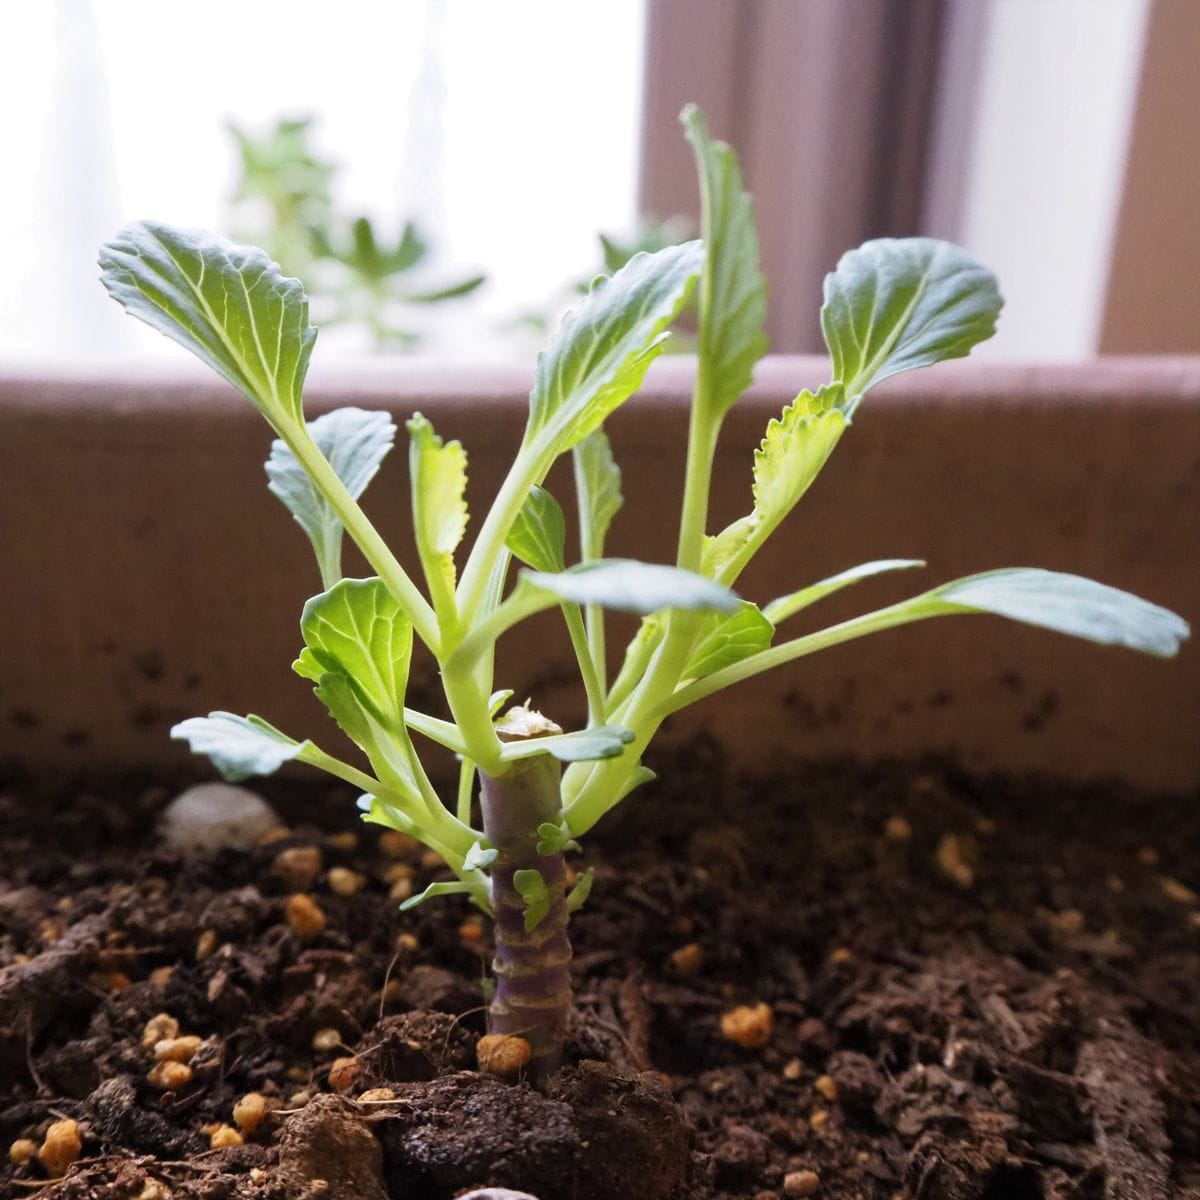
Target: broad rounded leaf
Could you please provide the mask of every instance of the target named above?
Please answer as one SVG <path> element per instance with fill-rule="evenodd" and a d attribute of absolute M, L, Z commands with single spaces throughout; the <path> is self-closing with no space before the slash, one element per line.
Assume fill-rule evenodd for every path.
<path fill-rule="evenodd" d="M 946 584 L 926 595 L 956 609 L 990 613 L 1104 644 L 1119 645 L 1160 657 L 1175 656 L 1182 640 L 1191 634 L 1187 622 L 1173 612 L 1127 592 L 1078 576 L 1034 568 L 1009 568 L 975 575 Z"/>
<path fill-rule="evenodd" d="M 395 424 L 387 412 L 346 407 L 325 414 L 308 424 L 309 434 L 351 496 L 356 499 L 362 494 L 392 446 L 395 434 Z M 282 501 L 311 540 L 327 586 L 332 586 L 340 576 L 341 549 L 344 527 L 329 503 L 317 489 L 292 451 L 282 439 L 275 439 L 266 466 L 269 490 Z"/>
<path fill-rule="evenodd" d="M 330 675 L 344 677 L 375 718 L 394 731 L 404 730 L 404 700 L 412 643 L 412 625 L 380 579 L 345 580 L 307 602 L 301 616 L 301 629 L 307 648 L 295 665 L 299 673 L 312 677 L 317 665 Z M 324 688 L 327 679 L 323 675 L 319 681 Z"/>
<path fill-rule="evenodd" d="M 558 574 L 523 570 L 521 576 L 528 584 L 580 604 L 595 604 L 608 608 L 644 615 L 668 609 L 730 613 L 737 610 L 740 601 L 732 591 L 708 578 L 676 567 L 621 559 L 608 559 L 578 565 Z"/>
<path fill-rule="evenodd" d="M 771 645 L 775 630 L 771 621 L 752 602 L 744 601 L 738 611 L 729 616 L 718 616 L 707 619 L 712 623 L 695 649 L 681 677 L 685 679 L 700 678 L 766 649 Z"/>
<path fill-rule="evenodd" d="M 866 390 L 892 375 L 968 354 L 972 347 L 992 336 L 1003 303 L 994 276 L 956 245 L 929 238 L 875 239 L 844 255 L 825 281 L 821 325 L 833 362 L 833 378 L 845 385 L 848 414 Z"/>
<path fill-rule="evenodd" d="M 159 222 L 139 221 L 128 225 L 100 251 L 101 280 L 109 292 L 130 313 L 193 352 L 253 402 L 274 426 L 302 420 L 302 390 L 316 331 L 308 322 L 308 302 L 300 280 L 285 277 L 279 267 L 260 249 L 238 245 L 208 232 L 180 229 Z"/>
<path fill-rule="evenodd" d="M 171 729 L 171 738 L 188 741 L 192 752 L 207 755 L 227 781 L 237 782 L 256 775 L 270 775 L 286 762 L 296 758 L 310 744 L 291 739 L 256 716 L 243 717 L 227 712 L 216 711 L 205 717 L 187 719 Z"/>
<path fill-rule="evenodd" d="M 561 507 L 550 493 L 540 486 L 534 485 L 508 534 L 505 544 L 515 557 L 528 566 L 542 572 L 559 572 L 564 569 L 565 519 Z"/>
<path fill-rule="evenodd" d="M 703 245 L 695 241 L 665 248 L 653 254 L 639 253 L 611 278 L 602 278 L 577 308 L 567 314 L 549 347 L 538 358 L 525 443 L 536 442 L 560 454 L 598 428 L 606 417 L 638 389 L 652 360 L 661 352 L 661 339 L 688 296 L 702 265 Z"/>

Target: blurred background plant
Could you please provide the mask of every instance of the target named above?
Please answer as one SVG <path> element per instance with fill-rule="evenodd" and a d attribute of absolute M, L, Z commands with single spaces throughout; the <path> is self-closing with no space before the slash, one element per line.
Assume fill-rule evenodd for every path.
<path fill-rule="evenodd" d="M 310 143 L 314 121 L 311 116 L 284 116 L 259 135 L 232 120 L 226 125 L 237 146 L 239 174 L 232 197 L 229 230 L 233 238 L 261 246 L 290 274 L 304 279 L 317 325 L 359 327 L 375 350 L 419 350 L 430 317 L 425 310 L 471 295 L 486 282 L 486 274 L 439 270 L 432 265 L 434 249 L 415 221 L 408 219 L 393 237 L 378 233 L 369 216 L 346 213 L 334 200 L 338 165 L 319 156 Z"/>

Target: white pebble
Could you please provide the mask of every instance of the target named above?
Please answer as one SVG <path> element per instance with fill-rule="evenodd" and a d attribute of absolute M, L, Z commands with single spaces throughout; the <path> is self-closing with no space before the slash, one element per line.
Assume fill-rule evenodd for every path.
<path fill-rule="evenodd" d="M 461 1195 L 457 1200 L 537 1200 L 537 1198 L 525 1192 L 514 1191 L 506 1188 L 498 1187 L 486 1187 Z"/>
<path fill-rule="evenodd" d="M 253 846 L 267 831 L 281 824 L 279 817 L 263 798 L 249 789 L 224 783 L 212 782 L 189 787 L 169 803 L 161 819 L 160 831 L 167 844 L 176 849 L 191 853 L 211 853 L 223 846 L 246 848 Z"/>

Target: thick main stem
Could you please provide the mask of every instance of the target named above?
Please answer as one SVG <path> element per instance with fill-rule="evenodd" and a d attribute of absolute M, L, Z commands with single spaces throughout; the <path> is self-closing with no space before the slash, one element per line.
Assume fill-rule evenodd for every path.
<path fill-rule="evenodd" d="M 498 856 L 491 869 L 495 943 L 494 970 L 497 988 L 489 1011 L 489 1031 L 524 1037 L 532 1047 L 530 1072 L 534 1079 L 544 1079 L 558 1070 L 572 997 L 569 969 L 572 950 L 567 932 L 568 915 L 565 897 L 565 863 L 563 853 L 538 854 L 538 825 L 560 822 L 561 766 L 548 754 L 515 761 L 506 775 L 496 778 L 481 772 L 481 802 L 484 830 Z M 513 879 L 522 870 L 539 872 L 549 894 L 549 909 L 531 930 L 526 931 L 526 904 Z"/>

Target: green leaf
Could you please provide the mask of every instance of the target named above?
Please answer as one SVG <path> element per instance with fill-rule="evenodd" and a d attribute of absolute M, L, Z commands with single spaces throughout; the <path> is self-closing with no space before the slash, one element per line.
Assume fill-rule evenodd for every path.
<path fill-rule="evenodd" d="M 335 671 L 325 671 L 316 677 L 314 693 L 346 736 L 369 755 L 377 739 L 361 693 L 346 674 Z"/>
<path fill-rule="evenodd" d="M 348 407 L 329 412 L 308 424 L 309 434 L 351 496 L 357 499 L 367 487 L 394 442 L 395 426 L 389 413 Z M 332 507 L 314 485 L 292 451 L 282 439 L 275 439 L 266 465 L 269 490 L 281 500 L 311 540 L 326 586 L 332 586 L 341 575 L 341 551 L 344 528 Z"/>
<path fill-rule="evenodd" d="M 621 473 L 615 462 L 607 436 L 602 429 L 596 429 L 573 448 L 573 456 L 581 535 L 582 556 L 585 561 L 602 556 L 606 535 L 613 519 L 622 506 Z"/>
<path fill-rule="evenodd" d="M 308 302 L 300 281 L 284 277 L 279 267 L 259 249 L 237 245 L 207 232 L 184 230 L 156 222 L 132 222 L 100 250 L 101 282 L 127 311 L 196 354 L 249 399 L 276 428 L 302 421 L 302 389 L 317 330 L 308 322 Z"/>
<path fill-rule="evenodd" d="M 763 610 L 764 616 L 776 626 L 786 619 L 828 595 L 861 580 L 884 573 L 926 566 L 924 560 L 888 559 L 874 561 L 856 566 L 770 602 Z"/>
<path fill-rule="evenodd" d="M 565 519 L 561 508 L 552 495 L 540 486 L 534 484 L 508 535 L 505 545 L 517 559 L 538 571 L 559 572 L 564 569 Z"/>
<path fill-rule="evenodd" d="M 538 840 L 536 848 L 539 855 L 548 856 L 561 852 L 571 843 L 571 835 L 569 829 L 563 824 L 556 824 L 549 822 L 544 822 L 537 827 Z"/>
<path fill-rule="evenodd" d="M 751 383 L 755 364 L 766 352 L 766 285 L 759 266 L 759 248 L 753 200 L 745 190 L 736 154 L 726 143 L 712 139 L 700 110 L 688 105 L 680 116 L 696 156 L 701 188 L 703 239 L 708 251 L 700 288 L 700 324 L 698 346 L 701 369 L 707 378 L 703 393 L 712 407 L 711 418 L 720 419 Z"/>
<path fill-rule="evenodd" d="M 488 707 L 490 716 L 494 718 L 507 701 L 514 695 L 514 689 L 501 689 L 492 693 L 489 699 Z"/>
<path fill-rule="evenodd" d="M 660 354 L 666 329 L 686 300 L 703 262 L 703 248 L 700 242 L 689 242 L 650 254 L 638 254 L 611 278 L 599 280 L 578 308 L 568 313 L 551 343 L 538 359 L 525 440 L 555 454 L 564 452 L 599 427 L 605 418 L 638 389 L 652 360 Z"/>
<path fill-rule="evenodd" d="M 706 542 L 702 567 L 704 574 L 731 584 L 759 548 L 804 495 L 821 470 L 846 427 L 847 419 L 839 407 L 844 394 L 838 384 L 822 387 L 815 393 L 805 390 L 780 415 L 769 422 L 764 439 L 755 453 L 753 472 L 754 510 Z"/>
<path fill-rule="evenodd" d="M 380 579 L 344 580 L 306 603 L 301 618 L 301 629 L 309 654 L 302 653 L 294 668 L 312 678 L 314 664 L 329 673 L 346 677 L 364 705 L 384 727 L 400 734 L 404 728 L 404 700 L 412 643 L 412 625 Z M 320 676 L 321 687 L 325 687 L 325 677 Z"/>
<path fill-rule="evenodd" d="M 510 742 L 505 745 L 500 755 L 501 761 L 511 761 L 547 753 L 562 762 L 595 761 L 620 756 L 624 746 L 634 740 L 635 734 L 624 726 L 597 726 L 573 732 Z"/>
<path fill-rule="evenodd" d="M 607 559 L 577 565 L 557 575 L 523 569 L 520 576 L 527 584 L 580 604 L 597 604 L 607 608 L 644 615 L 668 609 L 680 609 L 689 611 L 734 612 L 740 603 L 736 595 L 721 585 L 698 574 L 675 567 L 621 559 Z"/>
<path fill-rule="evenodd" d="M 476 887 L 471 882 L 454 880 L 456 881 L 440 881 L 429 884 L 423 891 L 402 902 L 399 907 L 401 911 L 408 911 L 433 898 L 450 895 L 471 894 L 476 891 Z"/>
<path fill-rule="evenodd" d="M 496 861 L 499 852 L 493 848 L 485 849 L 477 839 L 464 857 L 463 870 L 476 870 L 488 868 Z"/>
<path fill-rule="evenodd" d="M 774 624 L 752 603 L 744 600 L 736 613 L 727 616 L 708 619 L 706 631 L 693 653 L 681 678 L 686 679 L 700 678 L 768 648 L 774 635 Z"/>
<path fill-rule="evenodd" d="M 186 740 L 193 752 L 207 755 L 225 779 L 231 782 L 237 782 L 256 775 L 270 775 L 286 762 L 295 759 L 309 746 L 308 742 L 297 742 L 256 716 L 243 717 L 227 712 L 215 711 L 205 717 L 188 719 L 174 726 L 170 734 L 173 739 Z"/>
<path fill-rule="evenodd" d="M 1173 657 L 1191 631 L 1186 621 L 1173 612 L 1127 592 L 1079 576 L 1033 568 L 1009 568 L 982 573 L 948 583 L 916 599 L 931 602 L 944 612 L 985 612 L 1104 644 L 1120 645 L 1159 657 Z"/>
<path fill-rule="evenodd" d="M 595 874 L 594 868 L 589 868 L 579 874 L 575 884 L 566 897 L 566 906 L 568 913 L 573 913 L 583 906 L 588 898 L 593 886 Z"/>
<path fill-rule="evenodd" d="M 526 932 L 532 932 L 548 913 L 552 903 L 553 898 L 540 872 L 534 869 L 519 869 L 513 873 L 513 886 L 525 902 L 524 927 Z"/>
<path fill-rule="evenodd" d="M 994 276 L 957 246 L 930 238 L 877 239 L 845 254 L 825 281 L 821 325 L 833 362 L 833 379 L 844 383 L 848 416 L 866 390 L 892 375 L 965 355 L 977 344 L 992 336 L 1003 303 Z"/>
<path fill-rule="evenodd" d="M 443 443 L 427 419 L 418 413 L 406 423 L 410 434 L 410 471 L 415 531 L 419 554 L 439 612 L 452 605 L 456 574 L 453 555 L 465 532 L 468 516 L 465 494 L 467 480 L 465 451 L 458 441 Z"/>

